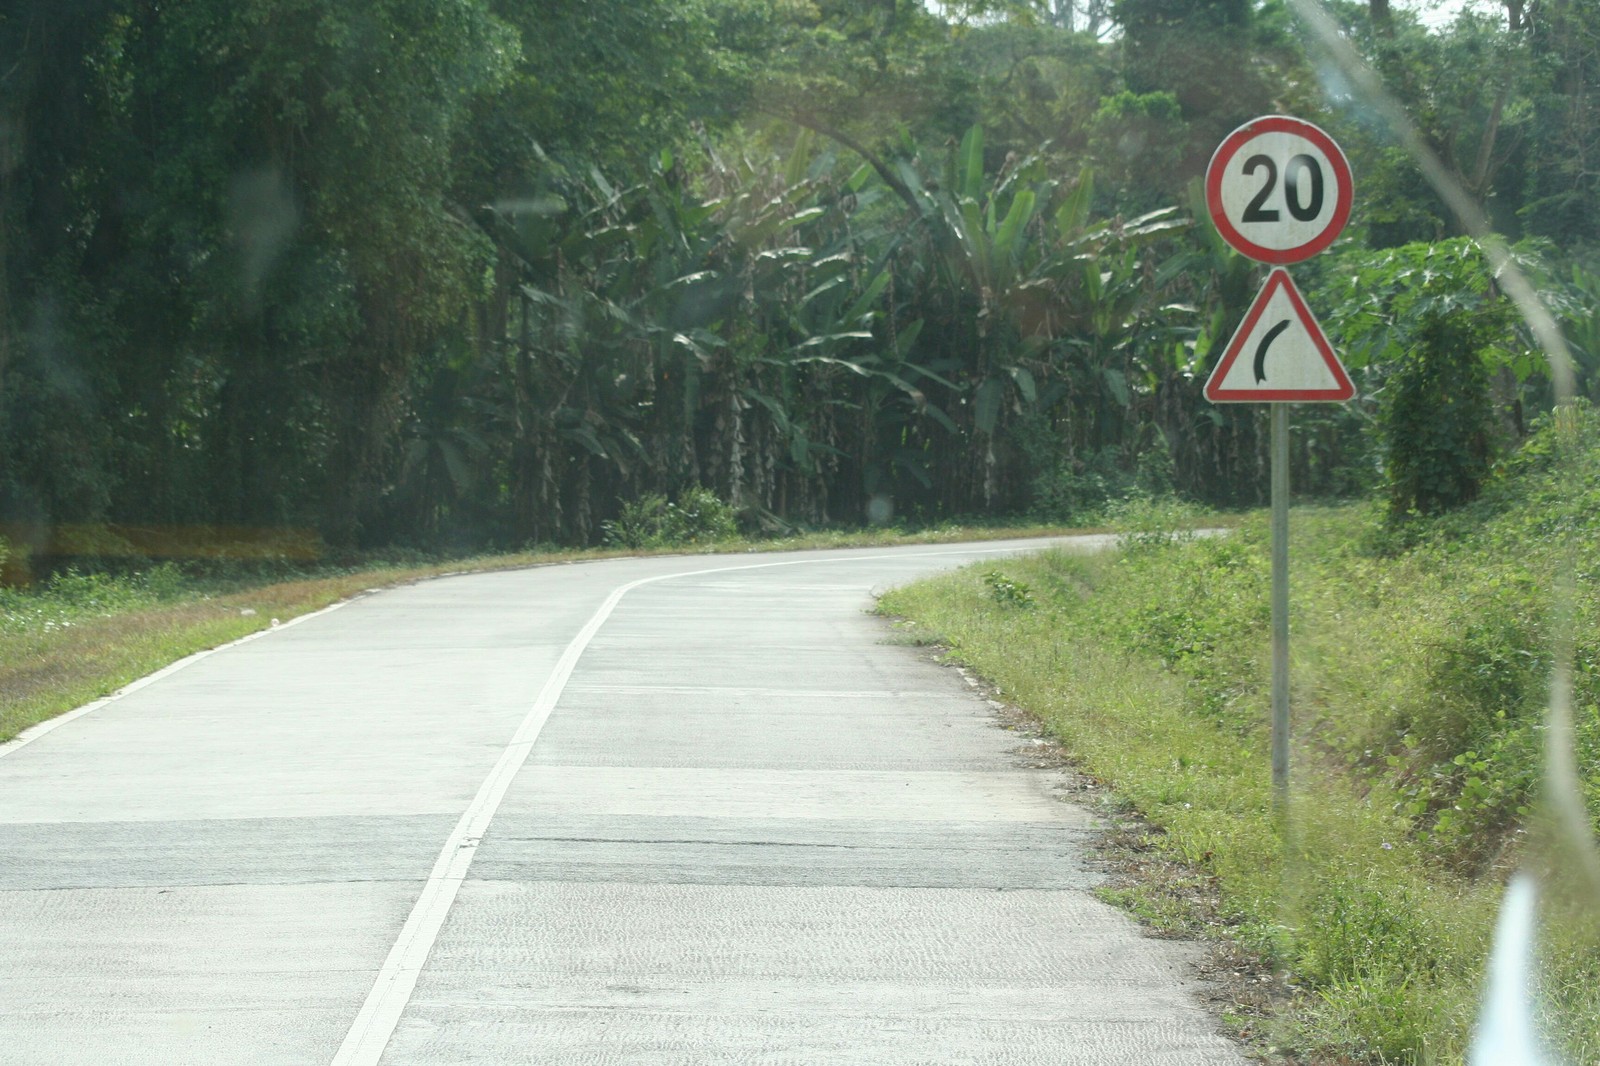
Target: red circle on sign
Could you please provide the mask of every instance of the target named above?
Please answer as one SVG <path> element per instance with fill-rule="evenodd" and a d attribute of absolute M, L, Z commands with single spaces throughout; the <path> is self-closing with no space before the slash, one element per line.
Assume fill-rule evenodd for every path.
<path fill-rule="evenodd" d="M 1326 249 L 1338 236 L 1348 221 L 1353 201 L 1353 182 L 1348 162 L 1342 151 L 1328 134 L 1313 124 L 1288 116 L 1270 115 L 1251 120 L 1228 135 L 1214 153 L 1207 170 L 1205 186 L 1208 210 L 1221 236 L 1233 248 L 1252 259 L 1278 265 L 1300 262 Z M 1229 215 L 1224 201 L 1223 186 L 1230 164 L 1248 146 L 1265 134 L 1289 134 L 1310 143 L 1326 160 L 1332 172 L 1334 201 L 1331 215 L 1314 235 L 1289 247 L 1274 248 L 1247 237 Z M 1256 201 L 1264 199 L 1272 190 L 1263 185 Z M 1276 168 L 1269 159 L 1271 181 L 1276 179 Z M 1275 220 L 1279 214 L 1278 209 L 1272 209 Z"/>

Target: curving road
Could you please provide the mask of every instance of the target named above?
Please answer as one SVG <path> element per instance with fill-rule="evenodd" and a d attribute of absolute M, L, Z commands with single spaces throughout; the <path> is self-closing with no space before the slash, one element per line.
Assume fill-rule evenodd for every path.
<path fill-rule="evenodd" d="M 184 664 L 94 710 L 0 748 L 0 1064 L 630 1064 L 664 1066 L 727 1064 L 1242 1064 L 1192 997 L 1188 948 L 1148 938 L 1086 891 L 1096 882 L 1079 853 L 1092 819 L 1056 798 L 1052 774 L 1022 767 L 987 706 L 955 675 L 884 639 L 883 624 L 863 613 L 873 590 L 1038 541 L 754 556 L 637 559 L 441 579 L 368 597 Z"/>

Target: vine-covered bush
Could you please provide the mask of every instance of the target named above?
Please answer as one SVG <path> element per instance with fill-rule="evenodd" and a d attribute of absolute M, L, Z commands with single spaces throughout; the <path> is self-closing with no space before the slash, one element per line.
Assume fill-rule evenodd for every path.
<path fill-rule="evenodd" d="M 1365 380 L 1365 392 L 1376 398 L 1376 419 L 1383 446 L 1383 480 L 1391 520 L 1441 513 L 1474 500 L 1491 469 L 1497 449 L 1497 420 L 1492 384 L 1499 375 L 1522 383 L 1540 371 L 1543 361 L 1516 335 L 1514 308 L 1494 283 L 1495 271 L 1482 247 L 1468 238 L 1373 251 L 1354 249 L 1343 254 L 1325 270 L 1328 281 L 1314 299 L 1328 309 L 1334 343 L 1349 367 Z"/>
<path fill-rule="evenodd" d="M 682 492 L 674 501 L 659 493 L 648 493 L 623 505 L 619 518 L 604 523 L 604 540 L 609 545 L 636 548 L 671 547 L 715 542 L 732 538 L 738 533 L 735 511 L 709 490 L 698 486 Z"/>
<path fill-rule="evenodd" d="M 1385 442 L 1386 484 L 1392 518 L 1412 513 L 1436 514 L 1474 500 L 1490 469 L 1494 451 L 1495 416 L 1490 391 L 1490 372 L 1483 353 L 1508 331 L 1507 307 L 1501 302 L 1474 309 L 1428 310 L 1413 327 L 1413 340 L 1389 378 L 1379 423 Z"/>

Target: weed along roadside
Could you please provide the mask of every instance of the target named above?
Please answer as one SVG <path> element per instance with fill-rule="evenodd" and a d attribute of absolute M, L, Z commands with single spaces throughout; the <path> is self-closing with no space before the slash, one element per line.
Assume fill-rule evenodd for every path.
<path fill-rule="evenodd" d="M 1270 1023 L 1254 1027 L 1257 1039 L 1320 1061 L 1462 1062 L 1480 1002 L 1496 910 L 1507 873 L 1533 859 L 1544 863 L 1552 902 L 1541 913 L 1538 984 L 1542 1021 L 1563 1062 L 1600 1062 L 1600 927 L 1592 894 L 1564 892 L 1559 858 L 1539 859 L 1542 715 L 1552 657 L 1546 622 L 1552 573 L 1563 558 L 1549 533 L 1600 509 L 1600 419 L 1585 412 L 1579 454 L 1564 457 L 1551 429 L 1541 430 L 1466 509 L 1396 525 L 1370 504 L 1293 512 L 1296 718 L 1289 811 L 1295 845 L 1288 857 L 1272 814 L 1267 705 L 1270 559 L 1267 516 L 1256 516 L 1226 537 L 1130 536 L 1121 552 L 1091 558 L 1059 552 L 956 572 L 887 594 L 880 609 L 999 688 L 1004 699 L 1036 717 L 1078 767 L 1149 824 L 1159 855 L 1216 891 L 1215 913 L 1149 883 L 1109 893 L 1116 902 L 1254 956 L 1283 981 Z M 1579 593 L 1575 739 L 1593 830 L 1600 804 L 1600 674 L 1582 665 L 1600 661 L 1600 600 L 1591 587 Z M 1600 569 L 1600 544 L 1577 561 L 1580 574 Z"/>

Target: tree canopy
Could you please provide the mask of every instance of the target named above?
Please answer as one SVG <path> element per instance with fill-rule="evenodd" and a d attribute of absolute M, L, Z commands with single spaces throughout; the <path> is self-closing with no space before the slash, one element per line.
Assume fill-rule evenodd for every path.
<path fill-rule="evenodd" d="M 1262 273 L 1220 244 L 1196 198 L 1196 182 L 1219 138 L 1252 115 L 1283 110 L 1323 124 L 1343 143 L 1358 176 L 1355 222 L 1337 250 L 1304 268 L 1307 283 L 1347 301 L 1338 278 L 1392 248 L 1459 237 L 1461 228 L 1370 104 L 1309 46 L 1304 29 L 1278 0 L 969 0 L 242 0 L 171 5 L 142 0 L 17 0 L 0 15 L 0 525 L 44 554 L 66 528 L 96 528 L 133 546 L 143 528 L 315 529 L 329 544 L 477 547 L 594 540 L 628 500 L 708 488 L 757 529 L 877 518 L 1029 513 L 1069 519 L 1126 492 L 1176 491 L 1215 503 L 1254 502 L 1264 488 L 1258 415 L 1205 404 L 1199 388 Z M 1437 30 L 1374 0 L 1334 4 L 1334 15 L 1437 154 L 1533 266 L 1584 357 L 1600 234 L 1596 146 L 1600 12 L 1576 0 L 1509 1 L 1502 16 L 1468 14 Z M 1479 337 L 1399 310 L 1410 276 L 1396 266 L 1357 404 L 1305 418 L 1295 478 L 1307 492 L 1342 493 L 1377 487 L 1384 455 L 1366 439 L 1391 377 L 1417 365 L 1407 346 Z M 1506 433 L 1548 395 L 1534 361 L 1504 356 L 1527 341 L 1506 325 L 1480 357 Z M 1478 263 L 1473 301 L 1503 300 Z"/>

